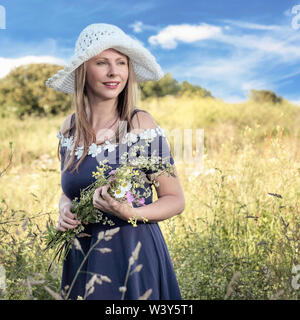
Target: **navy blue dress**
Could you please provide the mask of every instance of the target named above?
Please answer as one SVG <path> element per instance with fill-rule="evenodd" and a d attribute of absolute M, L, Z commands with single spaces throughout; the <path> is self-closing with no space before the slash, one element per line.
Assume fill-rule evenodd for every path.
<path fill-rule="evenodd" d="M 86 225 L 84 233 L 91 235 L 77 238 L 85 255 L 97 240 L 100 232 L 119 227 L 119 231 L 112 236 L 110 240 L 101 240 L 88 256 L 70 292 L 68 292 L 74 277 L 83 260 L 83 253 L 72 245 L 72 247 L 63 263 L 61 290 L 69 294 L 68 299 L 76 299 L 80 296 L 85 299 L 100 300 L 121 300 L 123 292 L 119 287 L 124 287 L 130 257 L 140 241 L 141 246 L 139 252 L 138 257 L 130 268 L 124 299 L 129 300 L 137 300 L 147 292 L 149 300 L 181 300 L 182 298 L 170 256 L 161 230 L 157 222 L 153 223 L 138 222 L 137 227 L 108 213 L 108 218 L 114 222 L 113 226 L 100 222 Z M 61 173 L 61 184 L 63 192 L 72 200 L 76 197 L 80 199 L 80 190 L 86 187 L 95 181 L 91 173 L 97 169 L 98 161 L 109 157 L 109 153 L 115 153 L 117 161 L 121 156 L 121 143 L 113 145 L 103 144 L 97 149 L 95 145 L 89 149 L 91 153 L 85 157 L 79 168 L 79 172 L 70 173 L 70 169 Z M 162 157 L 169 153 L 170 164 L 174 163 L 166 138 L 162 129 L 158 126 L 154 129 L 148 129 L 146 133 L 153 133 L 155 137 L 151 139 L 160 146 L 159 153 Z M 67 149 L 73 150 L 72 129 L 68 137 L 64 137 L 59 132 L 61 161 L 61 169 L 63 169 L 63 163 Z M 148 137 L 139 134 L 129 144 L 129 148 Z M 146 205 L 152 202 L 152 188 L 148 185 L 151 191 L 145 201 Z M 120 160 L 115 163 L 110 164 L 113 169 L 120 165 Z M 138 265 L 143 265 L 138 267 L 139 271 L 133 272 Z M 77 154 L 80 158 L 80 150 L 76 149 Z M 134 109 L 132 116 L 135 112 L 144 110 Z M 74 113 L 71 121 L 74 122 Z M 145 173 L 154 173 L 149 170 Z M 163 144 L 166 148 L 161 148 Z"/>

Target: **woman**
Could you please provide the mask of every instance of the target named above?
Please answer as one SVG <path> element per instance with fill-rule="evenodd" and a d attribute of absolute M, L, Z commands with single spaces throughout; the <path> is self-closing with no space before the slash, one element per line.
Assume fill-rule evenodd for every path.
<path fill-rule="evenodd" d="M 65 120 L 58 135 L 60 142 L 62 195 L 59 202 L 60 215 L 58 221 L 57 229 L 63 232 L 77 226 L 81 223 L 71 211 L 72 200 L 76 197 L 80 199 L 80 191 L 95 181 L 92 174 L 101 160 L 109 158 L 109 163 L 114 169 L 120 165 L 121 147 L 124 137 L 134 136 L 134 140 L 125 140 L 126 146 L 131 148 L 138 142 L 144 143 L 145 132 L 153 134 L 153 147 L 164 146 L 163 153 L 160 147 L 158 151 L 160 155 L 169 154 L 171 164 L 175 164 L 162 129 L 155 122 L 149 113 L 133 107 L 136 102 L 137 82 L 160 79 L 164 74 L 149 51 L 117 27 L 109 24 L 93 24 L 86 27 L 80 34 L 75 47 L 75 53 L 70 64 L 46 82 L 47 86 L 63 92 L 74 94 L 75 112 Z M 156 188 L 158 200 L 152 203 L 152 189 L 143 206 L 130 206 L 120 203 L 108 194 L 108 185 L 96 190 L 93 197 L 93 206 L 106 213 L 115 226 L 99 223 L 85 225 L 84 236 L 78 238 L 77 246 L 73 245 L 64 261 L 61 288 L 66 299 L 76 299 L 80 298 L 97 300 L 138 299 L 143 296 L 149 299 L 182 299 L 166 244 L 157 222 L 164 220 L 181 213 L 185 206 L 184 194 L 175 168 L 175 176 L 161 175 L 155 179 L 160 183 Z M 99 242 L 93 250 L 88 251 L 97 241 L 99 233 L 113 228 L 120 228 L 107 243 Z M 128 273 L 128 263 L 133 252 L 137 254 L 131 270 L 137 271 Z M 138 226 L 134 227 L 127 221 L 134 216 L 138 216 Z M 149 178 L 155 171 L 149 170 L 145 172 Z M 88 257 L 82 267 L 83 258 L 89 251 Z"/>

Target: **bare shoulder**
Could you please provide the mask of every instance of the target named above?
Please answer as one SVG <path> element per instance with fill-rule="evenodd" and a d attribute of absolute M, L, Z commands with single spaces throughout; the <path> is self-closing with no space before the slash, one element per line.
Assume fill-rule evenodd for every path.
<path fill-rule="evenodd" d="M 71 122 L 72 114 L 68 115 L 64 121 L 61 126 L 60 131 L 63 135 L 69 131 L 71 126 Z"/>
<path fill-rule="evenodd" d="M 153 118 L 150 113 L 144 110 L 142 111 L 143 110 L 136 112 L 134 116 L 132 118 L 132 124 L 135 131 L 136 132 L 143 131 L 147 129 L 153 129 L 157 127 L 158 126 L 154 119 Z"/>

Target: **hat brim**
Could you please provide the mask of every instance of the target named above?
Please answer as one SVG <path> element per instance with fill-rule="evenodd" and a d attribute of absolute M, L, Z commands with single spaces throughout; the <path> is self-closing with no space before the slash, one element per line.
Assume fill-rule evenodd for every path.
<path fill-rule="evenodd" d="M 163 71 L 152 54 L 136 40 L 126 35 L 120 40 L 112 38 L 104 44 L 99 42 L 96 43 L 92 46 L 85 50 L 84 55 L 74 56 L 71 59 L 69 64 L 63 69 L 59 71 L 45 82 L 46 86 L 55 90 L 70 94 L 74 93 L 74 89 L 75 69 L 79 67 L 84 62 L 97 55 L 103 51 L 110 48 L 114 49 L 128 56 L 131 60 L 136 77 L 137 82 L 152 81 L 160 80 L 164 75 Z"/>

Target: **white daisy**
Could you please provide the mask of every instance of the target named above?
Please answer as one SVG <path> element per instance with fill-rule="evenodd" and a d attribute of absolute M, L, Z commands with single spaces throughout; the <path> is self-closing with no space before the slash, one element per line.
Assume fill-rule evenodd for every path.
<path fill-rule="evenodd" d="M 143 132 L 139 134 L 140 138 L 143 139 L 152 139 L 157 136 L 156 130 L 154 129 L 149 129 L 151 128 L 147 129 Z"/>
<path fill-rule="evenodd" d="M 65 138 L 63 135 L 61 142 L 62 146 L 66 147 L 67 145 L 67 141 L 68 143 L 69 138 Z"/>
<path fill-rule="evenodd" d="M 127 134 L 127 142 L 128 146 L 130 146 L 136 142 L 137 142 L 138 138 L 139 137 L 135 134 L 130 132 Z"/>
<path fill-rule="evenodd" d="M 63 137 L 62 136 L 61 142 L 61 144 L 64 148 L 66 146 L 67 138 Z"/>
<path fill-rule="evenodd" d="M 101 146 L 98 146 L 94 143 L 92 143 L 89 147 L 89 152 L 87 153 L 93 157 L 96 157 L 100 152 L 101 154 Z"/>
<path fill-rule="evenodd" d="M 72 151 L 74 147 L 73 137 L 72 136 L 68 138 L 64 138 L 64 142 L 63 146 L 66 146 L 68 150 Z"/>
<path fill-rule="evenodd" d="M 84 150 L 84 147 L 82 146 L 78 147 L 77 148 L 75 154 L 79 160 L 81 158 Z"/>
<path fill-rule="evenodd" d="M 118 188 L 118 189 L 114 191 L 114 196 L 117 198 L 121 198 L 125 196 L 126 191 L 124 189 L 120 188 Z"/>
<path fill-rule="evenodd" d="M 124 190 L 125 193 L 131 189 L 132 185 L 130 182 L 126 181 L 125 182 L 121 184 L 120 188 Z"/>
<path fill-rule="evenodd" d="M 110 152 L 114 151 L 116 146 L 115 144 L 111 144 L 108 140 L 106 140 L 104 145 L 103 148 L 105 151 L 106 149 Z"/>

